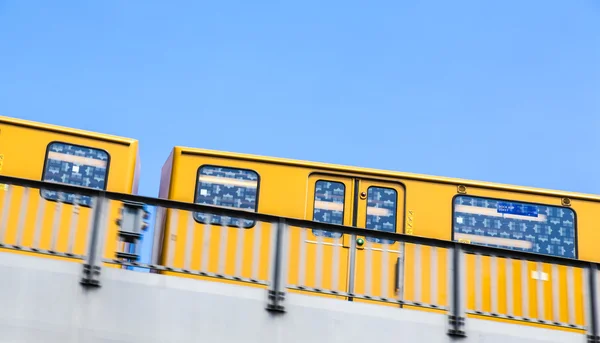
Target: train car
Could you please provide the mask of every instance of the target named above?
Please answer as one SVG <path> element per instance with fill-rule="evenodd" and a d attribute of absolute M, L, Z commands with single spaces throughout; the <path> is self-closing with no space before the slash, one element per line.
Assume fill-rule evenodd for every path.
<path fill-rule="evenodd" d="M 136 194 L 138 190 L 140 167 L 138 140 L 30 121 L 0 116 L 0 175 L 74 185 L 123 193 Z M 0 185 L 0 237 L 2 243 L 77 255 L 83 255 L 87 243 L 90 226 L 92 198 L 86 196 L 52 191 Z M 110 201 L 105 248 L 105 256 L 113 259 L 118 248 L 117 223 L 119 216 L 119 205 Z M 27 251 L 4 250 L 19 253 L 32 253 Z M 50 258 L 69 258 L 56 256 L 46 255 Z"/>
<path fill-rule="evenodd" d="M 511 249 L 598 262 L 600 251 L 594 246 L 600 235 L 595 225 L 596 214 L 600 212 L 600 197 L 592 195 L 370 169 L 182 147 L 175 147 L 163 166 L 159 197 L 180 201 L 231 207 L 270 214 L 364 228 L 365 236 L 357 237 L 315 230 L 291 229 L 287 285 L 294 285 L 336 290 L 339 298 L 350 299 L 349 294 L 364 294 L 391 299 L 400 298 L 426 304 L 447 305 L 447 253 L 440 249 L 378 240 L 368 236 L 369 230 L 386 231 Z M 268 279 L 267 258 L 271 225 L 214 216 L 209 223 L 206 215 L 161 209 L 158 213 L 154 252 L 155 262 L 173 267 L 235 276 L 237 269 L 241 277 Z M 491 259 L 483 256 L 480 268 L 482 300 L 476 305 L 475 288 L 476 258 L 472 255 L 467 255 L 468 309 L 507 314 L 508 308 L 514 317 L 552 318 L 554 312 L 552 284 L 562 287 L 558 301 L 560 321 L 582 326 L 584 318 L 582 293 L 566 294 L 567 273 L 572 273 L 573 289 L 582 290 L 582 270 L 558 266 L 558 280 L 548 280 L 546 276 L 553 275 L 550 265 L 522 264 L 518 261 L 499 260 L 496 275 L 491 275 Z M 508 282 L 512 282 L 515 297 L 505 296 Z M 507 279 L 505 264 L 512 264 L 513 279 Z M 491 300 L 492 280 L 498 291 L 498 299 Z M 540 296 L 517 296 L 525 288 Z M 261 246 L 261 254 L 253 255 L 254 246 Z M 256 258 L 260 258 L 257 271 L 252 271 Z M 205 278 L 180 272 L 179 276 Z M 568 311 L 567 298 L 574 299 Z M 525 283 L 520 275 L 525 275 L 529 282 Z M 236 282 L 217 278 L 220 282 Z M 225 234 L 219 229 L 228 226 Z M 211 229 L 203 231 L 209 224 Z"/>

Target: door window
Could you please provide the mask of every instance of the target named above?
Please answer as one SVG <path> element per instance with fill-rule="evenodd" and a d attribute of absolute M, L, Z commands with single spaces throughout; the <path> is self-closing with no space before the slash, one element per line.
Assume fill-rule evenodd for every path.
<path fill-rule="evenodd" d="M 332 224 L 343 225 L 344 215 L 345 187 L 344 183 L 324 180 L 318 180 L 315 185 L 313 217 L 313 221 L 328 223 Z M 343 235 L 341 233 L 322 230 L 312 230 L 314 235 L 332 238 L 339 238 Z"/>
<path fill-rule="evenodd" d="M 367 196 L 367 208 L 365 229 L 395 233 L 396 231 L 396 223 L 397 193 L 395 189 L 374 186 L 368 187 Z M 375 243 L 386 244 L 393 244 L 395 241 L 371 237 L 366 237 L 367 241 Z"/>

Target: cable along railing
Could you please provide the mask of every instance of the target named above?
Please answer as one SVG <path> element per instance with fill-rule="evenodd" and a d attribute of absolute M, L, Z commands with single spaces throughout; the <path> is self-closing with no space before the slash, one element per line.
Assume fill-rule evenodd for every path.
<path fill-rule="evenodd" d="M 50 255 L 83 262 L 82 284 L 101 286 L 101 269 L 113 265 L 128 269 L 139 268 L 167 274 L 239 282 L 266 288 L 269 295 L 266 308 L 272 311 L 285 311 L 286 292 L 301 292 L 354 301 L 375 302 L 390 306 L 436 309 L 448 313 L 449 335 L 465 335 L 465 317 L 469 314 L 585 330 L 591 340 L 598 338 L 598 267 L 596 263 L 409 235 L 383 232 L 211 206 L 111 192 L 4 176 L 0 176 L 0 212 L 0 248 L 34 254 Z M 166 216 L 164 242 L 156 241 L 151 261 L 139 261 L 139 243 L 143 236 L 143 219 L 149 218 L 143 206 L 154 207 L 159 216 Z M 64 196 L 51 201 L 43 199 L 39 190 L 61 194 L 75 194 L 92 199 L 87 206 L 64 202 Z M 315 230 L 339 235 L 314 235 Z M 118 229 L 114 227 L 115 212 L 120 221 Z M 360 248 L 355 243 L 357 238 L 366 242 Z M 205 220 L 199 220 L 199 213 L 204 215 Z"/>

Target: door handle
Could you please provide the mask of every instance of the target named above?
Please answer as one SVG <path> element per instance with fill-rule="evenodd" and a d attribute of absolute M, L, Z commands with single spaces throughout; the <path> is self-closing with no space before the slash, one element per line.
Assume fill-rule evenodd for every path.
<path fill-rule="evenodd" d="M 404 282 L 404 243 L 401 241 L 399 249 L 400 250 L 399 255 L 396 260 L 395 271 L 395 291 L 399 296 L 400 300 L 403 300 Z"/>
<path fill-rule="evenodd" d="M 401 279 L 400 281 L 399 277 L 400 279 L 400 270 L 399 272 L 400 264 L 400 257 L 397 257 L 395 265 L 395 284 L 394 288 L 396 293 L 398 293 L 400 286 Z"/>

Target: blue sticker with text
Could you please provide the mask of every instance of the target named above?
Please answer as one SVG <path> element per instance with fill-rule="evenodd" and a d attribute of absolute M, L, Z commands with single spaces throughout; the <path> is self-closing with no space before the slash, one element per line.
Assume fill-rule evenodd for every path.
<path fill-rule="evenodd" d="M 538 206 L 515 203 L 509 202 L 497 202 L 497 212 L 499 213 L 517 215 L 532 217 L 538 217 L 539 212 L 538 211 Z"/>

